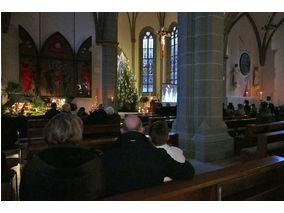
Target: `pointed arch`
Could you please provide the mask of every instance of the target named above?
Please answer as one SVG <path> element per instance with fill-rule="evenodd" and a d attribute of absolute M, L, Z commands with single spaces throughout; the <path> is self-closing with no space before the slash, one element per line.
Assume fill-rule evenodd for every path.
<path fill-rule="evenodd" d="M 37 94 L 39 86 L 38 81 L 39 68 L 38 65 L 38 50 L 34 41 L 28 32 L 20 25 L 19 26 L 19 36 L 21 40 L 20 44 L 19 45 L 19 67 L 20 73 L 19 71 L 20 78 L 22 81 L 23 87 L 23 91 L 29 94 Z"/>
<path fill-rule="evenodd" d="M 156 55 L 157 47 L 156 36 L 154 33 L 154 29 L 148 26 L 143 28 L 140 32 L 139 37 L 139 69 L 140 73 L 139 82 L 139 90 L 141 91 L 142 95 L 149 95 L 150 93 L 155 96 L 156 92 L 156 74 L 157 76 L 156 67 Z M 143 49 L 143 45 L 144 43 L 144 47 Z"/>
<path fill-rule="evenodd" d="M 166 49 L 167 56 L 166 54 L 167 77 L 167 81 L 168 83 L 177 84 L 177 78 L 178 68 L 177 63 L 178 39 L 178 33 L 177 22 L 172 22 L 169 27 L 168 30 L 169 28 L 168 32 L 171 33 L 171 37 L 167 37 L 166 40 L 166 44 L 167 50 Z"/>
<path fill-rule="evenodd" d="M 70 44 L 64 36 L 60 33 L 56 32 L 49 37 L 45 42 L 41 50 L 40 55 L 40 71 L 41 69 L 40 78 L 40 83 L 41 87 L 40 92 L 41 96 L 49 96 L 64 97 L 68 98 L 75 97 L 76 93 L 76 87 L 74 67 L 74 52 Z"/>
<path fill-rule="evenodd" d="M 76 77 L 75 81 L 77 82 L 77 92 L 76 96 L 79 97 L 91 97 L 92 89 L 92 63 L 91 65 L 92 57 L 92 53 L 90 49 L 92 45 L 92 36 L 91 36 L 85 40 L 81 45 L 77 53 L 76 58 Z"/>

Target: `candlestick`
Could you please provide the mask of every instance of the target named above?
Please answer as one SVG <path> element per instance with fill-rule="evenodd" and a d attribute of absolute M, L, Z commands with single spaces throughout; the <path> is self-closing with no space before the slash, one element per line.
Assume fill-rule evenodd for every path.
<path fill-rule="evenodd" d="M 260 100 L 264 99 L 263 98 L 263 92 L 261 90 L 260 95 Z"/>

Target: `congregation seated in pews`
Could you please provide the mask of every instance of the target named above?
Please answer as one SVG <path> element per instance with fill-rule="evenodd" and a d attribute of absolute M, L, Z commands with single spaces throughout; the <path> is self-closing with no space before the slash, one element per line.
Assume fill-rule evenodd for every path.
<path fill-rule="evenodd" d="M 194 168 L 185 158 L 179 148 L 171 147 L 166 144 L 169 139 L 167 123 L 162 119 L 150 119 L 149 140 L 145 136 L 141 120 L 137 116 L 131 115 L 127 116 L 121 129 L 119 124 L 83 124 L 82 119 L 68 112 L 56 115 L 45 123 L 39 119 L 36 123 L 27 126 L 31 128 L 46 126 L 44 134 L 45 146 L 40 148 L 28 159 L 23 168 L 20 186 L 20 200 L 27 200 L 161 200 L 257 200 L 266 199 L 278 200 L 275 194 L 283 189 L 283 179 L 276 178 L 274 186 L 267 183 L 274 174 L 279 174 L 279 177 L 283 177 L 283 158 L 270 158 L 266 161 L 261 160 L 270 153 L 263 144 L 272 143 L 283 138 L 284 133 L 279 131 L 277 136 L 273 135 L 265 135 L 265 140 L 258 147 L 262 151 L 257 151 L 257 156 L 262 158 L 254 164 L 260 165 L 257 170 L 252 167 L 250 161 L 233 168 L 227 168 L 197 176 L 190 180 L 194 174 Z M 100 138 L 84 137 L 89 134 L 104 134 L 108 135 L 113 131 L 119 133 L 114 137 Z M 277 130 L 283 126 L 281 121 L 273 124 L 262 124 L 266 130 Z M 64 125 L 70 125 L 76 130 L 81 129 L 67 136 L 62 136 Z M 246 188 L 236 189 L 235 184 L 241 186 L 240 180 L 248 182 Z M 262 189 L 267 190 L 265 196 L 257 194 Z M 263 176 L 270 178 L 255 185 Z M 255 194 L 251 196 L 243 196 L 248 191 Z M 102 145 L 109 144 L 101 149 L 94 145 Z M 167 187 L 171 188 L 171 193 L 166 193 Z M 173 179 L 169 184 L 162 182 Z M 61 142 L 56 142 L 55 138 L 60 138 Z M 246 177 L 250 174 L 256 178 Z M 261 124 L 252 124 L 252 126 L 258 126 Z M 77 137 L 76 141 L 70 138 Z M 95 174 L 91 172 L 89 168 L 93 168 L 92 170 Z M 233 176 L 233 170 L 237 172 Z M 110 107 L 110 114 L 113 114 Z M 178 181 L 174 179 L 184 179 Z M 76 185 L 72 182 L 76 180 Z M 47 187 L 50 183 L 52 187 Z M 107 114 L 108 110 L 104 110 Z"/>
<path fill-rule="evenodd" d="M 284 159 L 276 156 L 258 159 L 230 167 L 199 175 L 192 178 L 194 169 L 189 163 L 179 163 L 175 160 L 183 162 L 182 153 L 174 149 L 180 158 L 170 157 L 172 149 L 165 146 L 166 135 L 161 132 L 167 132 L 167 125 L 161 121 L 154 122 L 150 128 L 150 141 L 147 140 L 141 128 L 141 121 L 135 116 L 131 116 L 126 119 L 122 129 L 123 133 L 119 138 L 119 140 L 101 154 L 92 149 L 82 147 L 83 123 L 78 117 L 67 113 L 61 113 L 50 120 L 46 128 L 45 136 L 49 146 L 32 157 L 23 169 L 20 185 L 20 200 L 27 200 L 155 200 L 283 200 Z M 170 182 L 163 183 L 165 177 L 170 177 L 174 179 L 190 179 L 188 180 L 174 180 Z M 69 129 L 67 133 L 79 128 L 81 130 L 68 135 L 59 128 Z M 160 147 L 155 148 L 158 144 L 157 138 L 161 139 Z M 160 165 L 166 165 L 172 168 L 168 170 Z M 66 118 L 69 122 L 59 121 Z M 179 165 L 173 172 L 174 165 Z M 63 127 L 70 124 L 72 128 Z M 50 133 L 56 131 L 55 135 Z"/>
<path fill-rule="evenodd" d="M 223 119 L 228 128 L 228 133 L 233 137 L 244 135 L 247 124 L 257 124 L 270 123 L 276 121 L 280 121 L 284 120 L 284 106 L 274 107 L 273 103 L 268 103 L 264 101 L 260 104 L 259 112 L 258 113 L 255 104 L 249 105 L 248 100 L 245 100 L 245 105 L 238 104 L 238 108 L 236 111 L 232 103 L 229 103 L 226 109 L 223 104 Z"/>
<path fill-rule="evenodd" d="M 100 157 L 96 151 L 81 146 L 83 131 L 83 124 L 80 118 L 69 113 L 60 113 L 52 118 L 48 123 L 45 129 L 44 137 L 48 147 L 35 155 L 29 160 L 23 170 L 20 186 L 20 200 L 94 200 L 99 197 L 128 191 L 158 184 L 163 182 L 163 178 L 168 176 L 174 179 L 182 179 L 191 178 L 195 171 L 189 162 L 179 163 L 170 157 L 165 150 L 154 147 L 148 140 L 143 133 L 143 128 L 140 119 L 136 116 L 130 116 L 125 119 L 125 123 L 122 130 L 123 134 L 119 138 L 117 142 Z"/>
<path fill-rule="evenodd" d="M 279 121 L 284 120 L 284 106 L 278 106 L 276 107 L 271 103 L 268 104 L 267 102 L 263 101 L 260 103 L 259 111 L 257 113 L 257 109 L 255 104 L 253 104 L 249 105 L 249 101 L 245 99 L 244 103 L 246 104 L 238 104 L 238 106 L 236 110 L 234 106 L 231 102 L 230 102 L 226 108 L 223 103 L 223 119 L 226 120 L 236 119 L 249 118 L 256 118 L 256 123 L 266 123 L 274 121 Z"/>

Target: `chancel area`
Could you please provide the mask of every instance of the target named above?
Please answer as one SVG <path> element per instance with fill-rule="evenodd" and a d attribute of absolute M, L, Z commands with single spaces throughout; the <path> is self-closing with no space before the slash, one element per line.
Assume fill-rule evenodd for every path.
<path fill-rule="evenodd" d="M 284 12 L 1 12 L 1 200 L 34 201 L 94 201 L 167 200 L 184 201 L 243 201 L 262 200 L 283 201 L 284 195 Z"/>

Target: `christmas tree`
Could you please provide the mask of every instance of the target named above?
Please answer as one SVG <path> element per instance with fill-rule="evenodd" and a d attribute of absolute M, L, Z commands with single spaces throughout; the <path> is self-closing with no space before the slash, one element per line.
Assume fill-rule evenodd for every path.
<path fill-rule="evenodd" d="M 121 49 L 119 49 L 118 52 L 117 76 L 117 100 L 118 110 L 121 111 L 136 111 L 136 107 L 138 100 L 138 94 L 137 89 L 135 85 L 136 82 L 134 73 L 130 70 L 129 63 L 129 62 L 125 55 Z"/>

